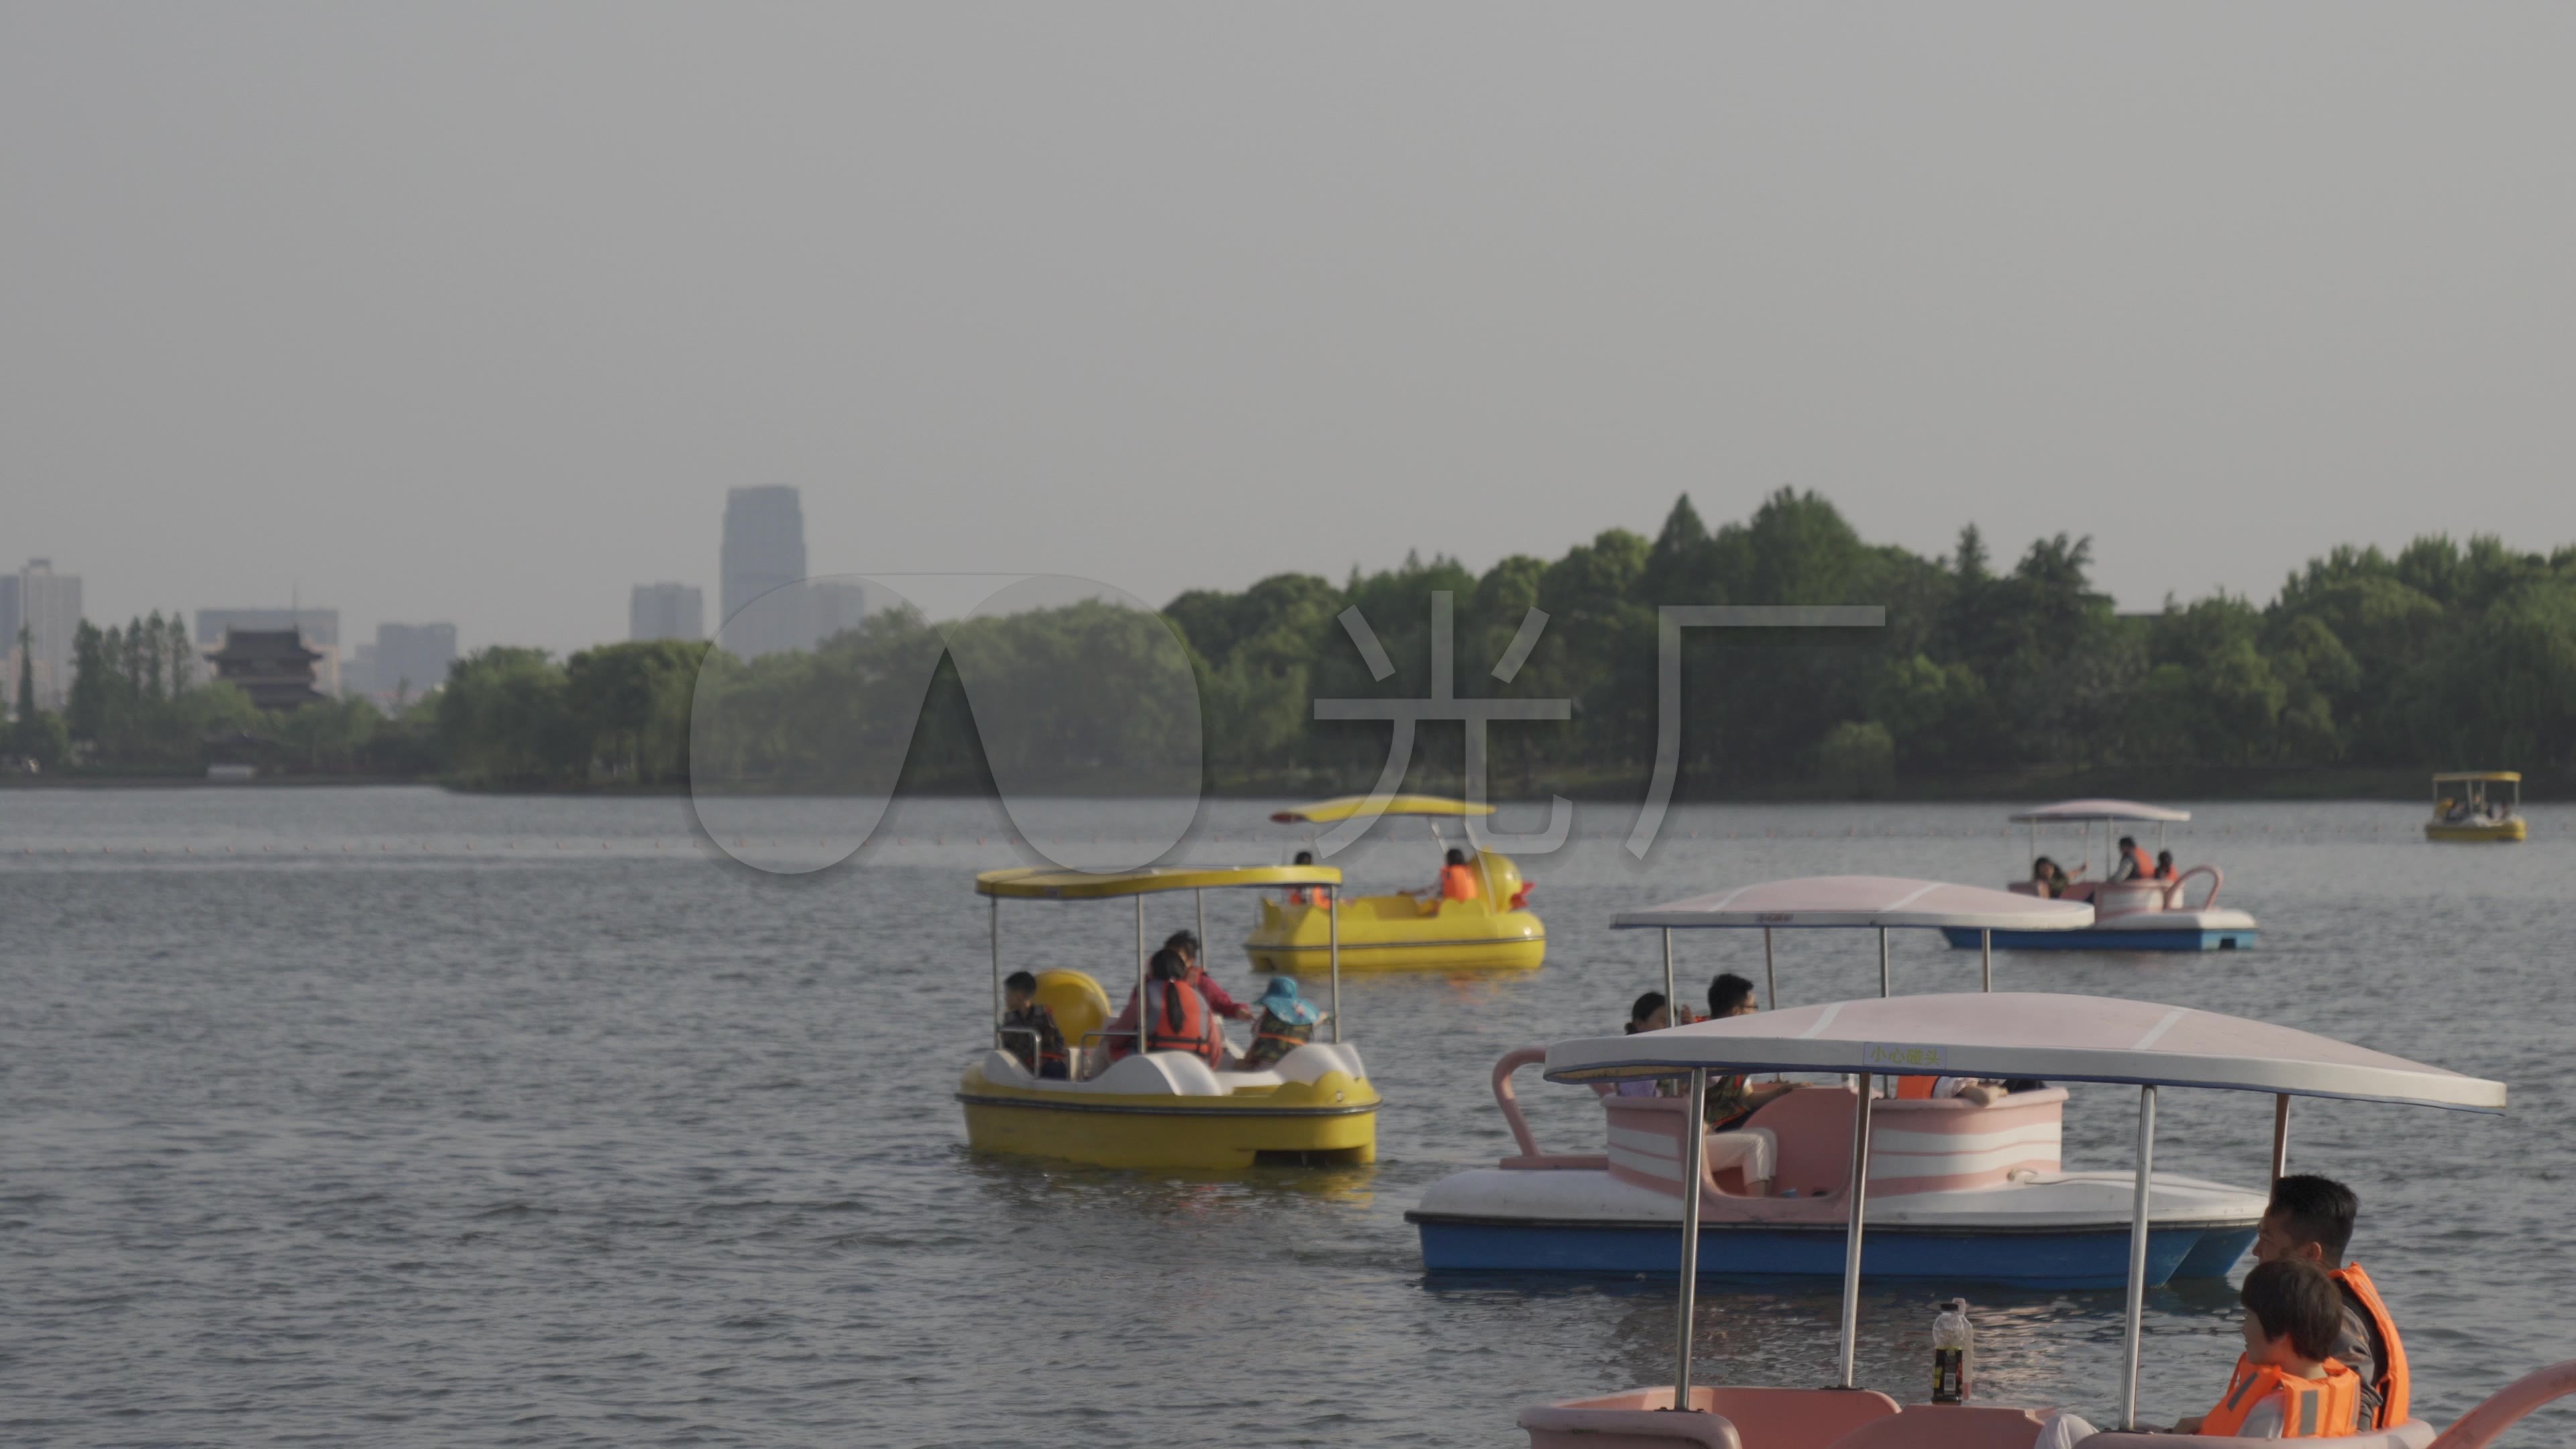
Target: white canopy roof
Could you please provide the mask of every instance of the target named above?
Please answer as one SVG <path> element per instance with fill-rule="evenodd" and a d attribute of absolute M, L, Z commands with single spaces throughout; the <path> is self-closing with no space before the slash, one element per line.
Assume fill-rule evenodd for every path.
<path fill-rule="evenodd" d="M 2094 910 L 2088 903 L 2054 900 L 1989 888 L 1911 879 L 1867 876 L 1830 876 L 1793 879 L 1736 887 L 1617 915 L 1616 928 L 1751 928 L 1912 927 L 2031 930 L 2080 929 L 2093 924 Z"/>
<path fill-rule="evenodd" d="M 2090 798 L 2058 802 L 2008 816 L 2012 822 L 2134 821 L 2156 823 L 2177 823 L 2191 820 L 2190 812 L 2125 800 L 2101 798 Z"/>
<path fill-rule="evenodd" d="M 2164 1085 L 2406 1103 L 2499 1113 L 2506 1104 L 2506 1087 L 2293 1029 L 2193 1009 L 2102 997 L 2039 993 L 1956 993 L 1840 1002 L 1710 1021 L 1634 1035 L 1564 1041 L 1548 1047 L 1546 1075 L 1559 1081 L 1665 1076 L 1692 1068 L 1954 1075 Z"/>

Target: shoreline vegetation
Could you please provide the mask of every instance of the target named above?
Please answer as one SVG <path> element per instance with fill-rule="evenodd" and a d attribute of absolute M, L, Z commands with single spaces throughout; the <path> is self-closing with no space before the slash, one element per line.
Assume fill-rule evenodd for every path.
<path fill-rule="evenodd" d="M 265 716 L 229 685 L 201 682 L 175 617 L 79 632 L 73 693 L 61 716 L 35 710 L 23 676 L 11 752 L 47 767 L 10 785 L 121 787 L 422 783 L 501 793 L 671 794 L 698 785 L 730 794 L 1183 794 L 1290 799 L 1365 791 L 1386 763 L 1392 714 L 1419 713 L 1404 788 L 1457 794 L 1471 728 L 1484 732 L 1493 799 L 1642 800 L 1656 759 L 1659 699 L 1669 683 L 1681 702 L 1675 801 L 2028 800 L 2101 793 L 2172 799 L 2422 799 L 2432 769 L 2519 768 L 2543 797 L 2576 779 L 2576 548 L 2517 553 L 2495 537 L 2421 537 L 2396 553 L 2340 546 L 2291 575 L 2268 604 L 2222 594 L 2125 616 L 2089 585 L 2089 539 L 2041 538 L 2000 567 L 1973 525 L 1938 559 L 1864 541 L 1823 497 L 1781 489 L 1744 521 L 1709 529 L 1684 496 L 1653 538 L 1614 528 L 1552 561 L 1516 555 L 1477 575 L 1444 556 L 1345 579 L 1279 574 L 1237 592 L 1189 591 L 1152 614 L 1095 601 L 934 624 L 909 607 L 882 611 L 813 649 L 743 661 L 701 642 L 616 643 L 556 659 L 542 650 L 494 645 L 459 660 L 444 687 L 389 711 L 353 698 Z M 1884 628 L 1682 629 L 1676 680 L 1659 667 L 1659 605 L 1882 604 Z M 256 783 L 207 782 L 210 763 L 252 764 Z M 1440 657 L 1453 657 L 1454 701 L 1432 681 Z"/>

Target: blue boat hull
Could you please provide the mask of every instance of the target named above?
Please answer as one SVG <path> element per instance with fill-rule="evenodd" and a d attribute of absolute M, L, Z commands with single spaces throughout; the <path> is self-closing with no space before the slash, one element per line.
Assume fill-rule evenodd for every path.
<path fill-rule="evenodd" d="M 2097 929 L 2066 931 L 2023 931 L 1997 930 L 1992 933 L 1994 948 L 2015 950 L 2148 951 L 2196 952 L 2246 949 L 2254 946 L 2258 932 L 2252 929 L 2181 929 Z M 1941 928 L 1952 947 L 1979 949 L 1981 932 L 1973 929 Z"/>
<path fill-rule="evenodd" d="M 2118 1287 L 2127 1279 L 2130 1234 L 2121 1229 L 2026 1233 L 1911 1233 L 1901 1230 L 1873 1230 L 1864 1235 L 1862 1276 L 1872 1279 L 1933 1279 L 1949 1282 L 1988 1282 L 2032 1288 L 2084 1289 Z M 1419 1229 L 1425 1265 L 1430 1271 L 1673 1275 L 1679 1266 L 1676 1231 L 1667 1225 L 1529 1224 L 1425 1218 L 1408 1213 Z M 1702 1276 L 1842 1276 L 1846 1240 L 1840 1230 L 1703 1226 L 1699 1268 Z M 2157 1286 L 2175 1277 L 2223 1276 L 2252 1242 L 2255 1228 L 2174 1227 L 2149 1232 L 2147 1285 Z"/>

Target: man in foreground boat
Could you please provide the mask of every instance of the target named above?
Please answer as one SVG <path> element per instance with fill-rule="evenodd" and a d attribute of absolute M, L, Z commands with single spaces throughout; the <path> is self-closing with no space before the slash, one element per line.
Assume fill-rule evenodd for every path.
<path fill-rule="evenodd" d="M 2354 1368 L 2362 1380 L 2360 1429 L 2385 1428 L 2405 1422 L 2409 1411 L 2409 1376 L 2404 1346 L 2387 1308 L 2361 1265 L 2343 1262 L 2357 1218 L 2357 1196 L 2343 1184 L 2315 1175 L 2290 1175 L 2277 1179 L 2252 1251 L 2258 1263 L 2292 1260 L 2309 1262 L 2326 1271 L 2342 1302 L 2342 1323 L 2333 1356 Z"/>

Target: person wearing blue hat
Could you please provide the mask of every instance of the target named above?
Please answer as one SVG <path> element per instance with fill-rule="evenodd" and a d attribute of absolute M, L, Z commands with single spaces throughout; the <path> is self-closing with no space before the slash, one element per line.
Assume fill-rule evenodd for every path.
<path fill-rule="evenodd" d="M 1321 1020 L 1324 1012 L 1302 998 L 1294 979 L 1275 976 L 1257 1003 L 1261 1010 L 1251 1046 L 1242 1063 L 1246 1070 L 1264 1070 L 1312 1039 L 1314 1028 Z"/>

